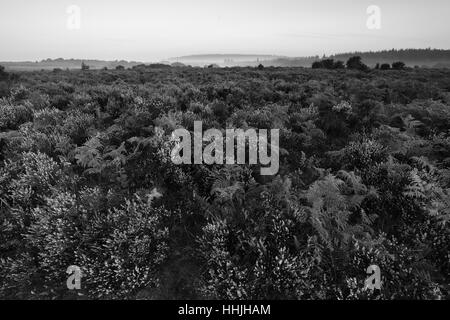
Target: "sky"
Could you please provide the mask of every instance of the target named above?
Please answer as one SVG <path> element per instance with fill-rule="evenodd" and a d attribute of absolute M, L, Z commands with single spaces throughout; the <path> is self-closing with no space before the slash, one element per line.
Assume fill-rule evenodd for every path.
<path fill-rule="evenodd" d="M 111 60 L 158 61 L 183 55 L 216 53 L 227 54 L 268 54 L 290 56 L 328 55 L 342 52 L 408 48 L 430 48 L 450 49 L 450 0 L 444 0 L 269 0 L 42 0 L 0 0 L 0 61 L 34 61 L 49 58 L 70 58 Z M 367 13 L 367 8 L 375 4 L 380 10 L 380 29 L 369 29 L 366 24 L 371 15 Z M 79 28 L 68 28 L 68 21 L 78 21 L 66 10 L 73 4 L 80 9 Z"/>

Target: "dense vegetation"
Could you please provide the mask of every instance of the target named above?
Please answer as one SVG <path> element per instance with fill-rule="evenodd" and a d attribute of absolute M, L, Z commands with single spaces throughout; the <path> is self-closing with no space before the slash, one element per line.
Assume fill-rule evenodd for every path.
<path fill-rule="evenodd" d="M 336 70 L 289 68 L 147 68 L 143 66 L 128 70 L 43 71 L 8 75 L 1 70 L 0 132 L 0 297 L 36 299 L 65 298 L 108 298 L 341 299 L 448 299 L 450 278 L 450 70 L 427 69 L 401 70 L 346 70 L 340 67 Z M 174 165 L 170 158 L 172 130 L 179 127 L 192 129 L 194 120 L 203 120 L 203 128 L 280 128 L 280 172 L 274 177 L 261 176 L 257 165 Z M 375 294 L 363 290 L 367 266 L 377 264 L 382 272 L 382 291 Z M 66 268 L 71 265 L 80 265 L 83 274 L 81 291 L 77 293 L 66 289 Z"/>
<path fill-rule="evenodd" d="M 402 49 L 398 50 L 394 49 L 388 50 L 369 52 L 358 52 L 339 54 L 329 57 L 335 59 L 346 60 L 355 55 L 360 56 L 365 63 L 372 66 L 379 62 L 392 62 L 400 60 L 406 62 L 407 65 L 412 66 L 419 65 L 417 66 L 439 67 L 439 66 L 448 68 L 450 65 L 450 50 L 436 49 L 426 48 L 428 49 Z"/>
<path fill-rule="evenodd" d="M 373 67 L 378 63 L 382 64 L 387 63 L 391 64 L 396 61 L 403 61 L 407 66 L 412 67 L 418 66 L 420 67 L 443 68 L 450 68 L 450 50 L 430 49 L 404 49 L 398 50 L 394 49 L 388 50 L 369 52 L 352 52 L 333 55 L 327 57 L 323 55 L 322 59 L 330 59 L 338 61 L 346 61 L 355 56 L 359 56 L 366 65 Z M 291 67 L 309 67 L 313 63 L 321 59 L 319 56 L 311 56 L 312 57 L 279 58 L 271 60 L 267 60 L 262 63 L 266 66 Z"/>

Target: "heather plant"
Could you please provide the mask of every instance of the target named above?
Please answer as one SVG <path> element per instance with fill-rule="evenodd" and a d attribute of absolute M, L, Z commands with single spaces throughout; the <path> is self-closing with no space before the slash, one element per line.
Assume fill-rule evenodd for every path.
<path fill-rule="evenodd" d="M 35 72 L 8 75 L 6 90 L 0 102 L 0 297 L 30 299 L 82 298 L 93 299 L 177 298 L 250 299 L 449 299 L 450 136 L 448 104 L 450 73 L 443 69 L 387 71 L 370 70 L 353 57 L 344 69 L 265 68 L 211 69 L 144 66 L 123 70 Z M 276 175 L 261 176 L 259 164 L 229 165 L 224 164 L 178 165 L 173 163 L 171 153 L 176 143 L 172 138 L 173 131 L 182 127 L 192 132 L 195 121 L 202 121 L 204 129 L 279 129 L 279 169 Z M 364 289 L 367 267 L 377 265 L 381 271 L 381 289 L 378 293 Z M 77 265 L 82 271 L 82 290 L 68 290 L 66 268 Z"/>

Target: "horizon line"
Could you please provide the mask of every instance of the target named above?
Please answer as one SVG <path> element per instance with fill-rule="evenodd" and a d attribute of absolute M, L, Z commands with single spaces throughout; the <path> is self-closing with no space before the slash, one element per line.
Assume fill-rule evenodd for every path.
<path fill-rule="evenodd" d="M 92 60 L 90 61 L 116 62 L 139 63 L 147 64 L 145 63 L 160 63 L 160 62 L 189 57 L 202 56 L 228 56 L 232 55 L 241 56 L 271 56 L 275 58 L 285 58 L 289 59 L 304 58 L 312 58 L 324 56 L 326 57 L 330 57 L 342 55 L 362 53 L 375 53 L 392 51 L 413 50 L 423 50 L 446 51 L 450 51 L 450 49 L 436 48 L 426 47 L 428 48 L 403 48 L 397 49 L 395 48 L 365 51 L 351 51 L 336 53 L 329 55 L 324 54 L 308 55 L 284 55 L 261 53 L 254 53 L 250 54 L 246 53 L 200 53 L 181 55 L 182 56 L 168 57 L 163 59 L 151 61 L 136 60 L 118 59 L 83 58 L 74 58 L 72 57 L 68 58 L 62 57 L 50 58 L 50 57 L 37 60 L 0 60 L 1 63 L 37 63 L 44 62 L 47 60 L 57 60 L 61 59 L 65 61 L 75 60 L 84 61 Z"/>

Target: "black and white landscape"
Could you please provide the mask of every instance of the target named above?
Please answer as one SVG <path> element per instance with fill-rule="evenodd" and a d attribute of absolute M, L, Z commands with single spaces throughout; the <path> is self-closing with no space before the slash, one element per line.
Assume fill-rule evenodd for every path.
<path fill-rule="evenodd" d="M 0 299 L 8 299 L 291 300 L 448 300 L 450 296 L 450 6 L 448 0 L 378 1 L 321 0 L 161 1 L 48 0 L 44 1 L 2 0 L 0 7 L 0 233 Z M 213 309 L 184 306 L 179 311 L 214 313 Z"/>

